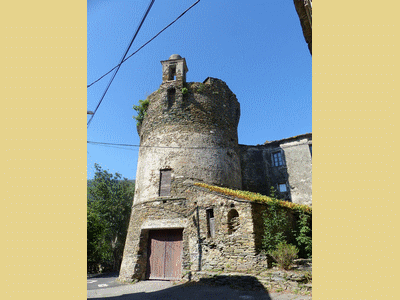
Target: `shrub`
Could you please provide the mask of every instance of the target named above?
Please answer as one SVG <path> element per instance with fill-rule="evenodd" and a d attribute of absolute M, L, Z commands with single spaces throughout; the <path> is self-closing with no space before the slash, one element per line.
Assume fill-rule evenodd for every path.
<path fill-rule="evenodd" d="M 183 89 L 181 91 L 183 95 L 189 94 L 187 93 L 189 92 L 187 88 L 183 87 L 185 88 L 181 88 Z"/>
<path fill-rule="evenodd" d="M 277 263 L 277 266 L 285 270 L 289 270 L 295 259 L 297 258 L 298 250 L 294 245 L 288 244 L 284 242 L 278 245 L 275 250 L 271 252 L 271 256 L 274 258 Z"/>
<path fill-rule="evenodd" d="M 310 224 L 311 226 L 311 215 L 310 215 L 306 213 L 300 213 L 299 217 L 298 218 L 296 231 L 294 232 L 296 241 L 297 241 L 297 246 L 299 249 L 301 257 L 310 258 L 312 257 L 312 230 Z"/>
<path fill-rule="evenodd" d="M 137 113 L 139 115 L 133 117 L 137 122 L 137 123 L 139 126 L 142 122 L 147 113 L 147 111 L 149 104 L 149 100 L 147 99 L 145 100 L 139 100 L 139 105 L 134 105 L 133 108 Z"/>
<path fill-rule="evenodd" d="M 270 202 L 268 206 L 268 211 L 264 213 L 263 217 L 264 221 L 264 235 L 262 243 L 263 248 L 266 253 L 269 254 L 281 243 L 285 243 L 287 240 L 286 232 L 288 231 L 289 225 L 289 221 L 288 216 L 285 210 L 279 205 L 279 201 L 274 200 Z"/>

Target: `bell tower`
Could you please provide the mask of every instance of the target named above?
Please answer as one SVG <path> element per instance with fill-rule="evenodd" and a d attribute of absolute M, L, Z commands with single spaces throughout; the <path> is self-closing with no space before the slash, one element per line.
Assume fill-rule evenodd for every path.
<path fill-rule="evenodd" d="M 237 129 L 240 115 L 240 105 L 235 95 L 222 80 L 209 77 L 203 82 L 186 82 L 186 74 L 188 70 L 185 59 L 175 53 L 168 60 L 162 61 L 163 81 L 158 89 L 147 97 L 149 103 L 147 111 L 138 129 L 140 144 L 135 185 L 135 195 L 120 273 L 120 280 L 144 279 L 147 275 L 166 279 L 170 276 L 180 278 L 183 268 L 199 257 L 197 227 L 194 207 L 203 207 L 203 202 L 197 204 L 197 200 L 206 201 L 208 212 L 204 209 L 204 223 L 201 228 L 207 228 L 206 217 L 214 220 L 214 198 L 197 196 L 197 189 L 193 186 L 193 182 L 198 182 L 235 189 L 242 189 L 242 177 L 239 152 Z M 166 254 L 167 247 L 175 250 L 168 250 L 168 260 Z M 156 236 L 158 231 L 163 236 Z"/>
<path fill-rule="evenodd" d="M 162 76 L 163 83 L 168 82 L 176 82 L 176 85 L 183 85 L 186 81 L 186 74 L 188 71 L 185 58 L 182 58 L 179 54 L 174 54 L 170 56 L 168 60 L 162 61 L 161 62 L 162 66 L 162 70 L 163 78 Z"/>

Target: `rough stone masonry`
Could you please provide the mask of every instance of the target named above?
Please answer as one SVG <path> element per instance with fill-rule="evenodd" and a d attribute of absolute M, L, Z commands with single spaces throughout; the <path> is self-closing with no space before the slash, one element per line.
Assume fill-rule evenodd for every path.
<path fill-rule="evenodd" d="M 243 270 L 266 267 L 267 262 L 260 253 L 263 205 L 222 195 L 194 185 L 195 182 L 268 194 L 270 187 L 274 186 L 283 198 L 297 203 L 311 205 L 311 166 L 312 136 L 308 134 L 255 146 L 238 145 L 237 127 L 240 115 L 240 105 L 235 95 L 222 80 L 209 77 L 203 83 L 186 81 L 187 66 L 185 58 L 175 54 L 162 63 L 163 81 L 159 89 L 148 97 L 149 105 L 146 116 L 138 128 L 140 145 L 134 201 L 119 280 L 128 281 L 147 278 L 177 280 L 191 272 L 220 269 Z"/>

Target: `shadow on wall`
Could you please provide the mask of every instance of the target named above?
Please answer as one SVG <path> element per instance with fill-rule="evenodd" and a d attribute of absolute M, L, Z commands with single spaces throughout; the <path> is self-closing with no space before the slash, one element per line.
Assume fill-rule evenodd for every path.
<path fill-rule="evenodd" d="M 281 200 L 290 201 L 291 203 L 291 191 L 290 193 L 291 188 L 289 184 L 289 175 L 287 171 L 286 157 L 285 153 L 281 147 L 270 150 L 267 156 L 270 159 L 267 162 L 269 171 L 270 185 L 269 189 L 274 188 L 275 192 L 275 197 Z"/>
<path fill-rule="evenodd" d="M 259 193 L 264 195 L 271 196 L 271 188 L 274 188 L 276 197 L 283 200 L 291 201 L 291 188 L 289 184 L 289 175 L 287 171 L 287 167 L 285 153 L 281 147 L 270 148 L 269 145 L 249 146 L 243 145 L 239 145 L 241 165 L 242 170 L 243 190 Z"/>
<path fill-rule="evenodd" d="M 263 248 L 264 228 L 265 228 L 264 223 L 264 215 L 268 210 L 268 204 L 252 203 L 251 206 L 253 222 L 254 234 L 255 247 L 257 255 L 263 252 Z M 287 228 L 285 235 L 287 236 L 290 243 L 294 243 L 294 238 L 293 231 L 296 227 L 296 218 L 290 210 L 286 210 L 289 221 L 289 228 Z"/>
<path fill-rule="evenodd" d="M 250 276 L 216 276 L 209 278 L 202 278 L 197 282 L 190 282 L 168 288 L 163 290 L 152 292 L 140 292 L 111 297 L 106 298 L 110 300 L 161 300 L 180 299 L 185 300 L 189 299 L 194 300 L 218 300 L 222 299 L 239 300 L 247 299 L 268 300 L 272 300 L 268 292 L 258 280 L 256 277 Z M 156 281 L 149 281 L 148 284 L 157 283 Z M 95 300 L 103 299 L 105 298 L 90 298 Z"/>

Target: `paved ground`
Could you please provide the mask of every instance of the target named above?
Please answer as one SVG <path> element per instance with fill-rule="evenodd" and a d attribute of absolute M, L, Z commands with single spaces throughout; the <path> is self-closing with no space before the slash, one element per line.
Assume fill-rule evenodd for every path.
<path fill-rule="evenodd" d="M 87 290 L 93 290 L 113 287 L 120 286 L 124 285 L 116 281 L 118 277 L 118 272 L 114 272 L 114 273 L 103 274 L 99 275 L 89 276 L 87 280 Z"/>
<path fill-rule="evenodd" d="M 171 282 L 167 281 L 142 281 L 135 284 L 120 285 L 114 282 L 116 278 L 115 276 L 102 276 L 101 278 L 108 282 L 109 286 L 95 286 L 99 284 L 91 282 L 100 278 L 88 278 L 88 284 L 87 299 L 94 299 L 123 300 L 226 300 L 304 300 L 311 300 L 311 296 L 302 296 L 287 294 L 277 294 L 269 293 L 265 290 L 251 291 L 245 291 L 233 289 L 227 286 L 210 286 L 199 284 L 179 285 L 175 285 Z M 89 284 L 92 287 L 89 289 Z"/>

